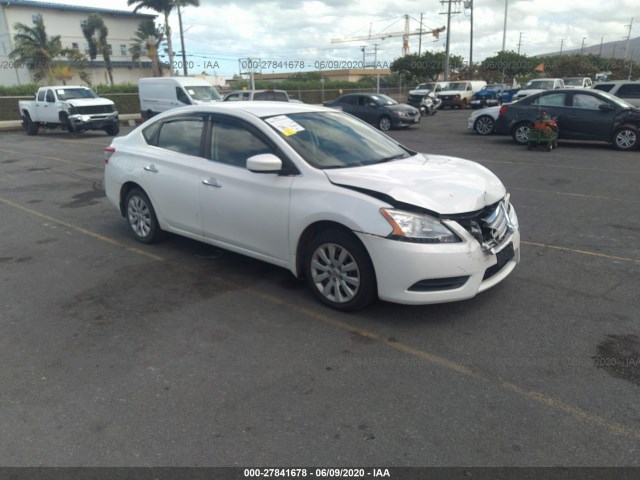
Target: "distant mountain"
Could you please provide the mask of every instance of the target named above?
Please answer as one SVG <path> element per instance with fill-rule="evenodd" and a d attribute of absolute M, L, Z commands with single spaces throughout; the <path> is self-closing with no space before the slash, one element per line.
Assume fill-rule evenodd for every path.
<path fill-rule="evenodd" d="M 608 42 L 601 44 L 586 46 L 582 52 L 582 53 L 586 55 L 588 54 L 599 55 L 606 58 L 611 58 L 624 59 L 626 46 L 627 42 L 625 38 L 614 42 Z M 635 61 L 640 61 L 640 37 L 630 39 L 629 46 L 630 57 Z M 579 49 L 563 50 L 561 55 L 567 55 L 580 54 L 582 49 L 578 48 Z M 559 51 L 537 55 L 535 56 L 539 57 L 560 55 Z"/>

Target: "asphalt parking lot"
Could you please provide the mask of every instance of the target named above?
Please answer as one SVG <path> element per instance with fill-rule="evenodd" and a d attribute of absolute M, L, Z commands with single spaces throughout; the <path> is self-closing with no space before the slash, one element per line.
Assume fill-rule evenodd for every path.
<path fill-rule="evenodd" d="M 505 137 L 481 137 L 465 129 L 469 111 L 444 111 L 413 128 L 390 133 L 413 150 L 473 159 L 495 172 L 507 186 L 519 216 L 523 241 L 521 264 L 505 282 L 473 299 L 459 303 L 413 307 L 382 303 L 357 314 L 341 314 L 325 308 L 287 271 L 173 235 L 152 247 L 135 242 L 123 218 L 107 203 L 102 186 L 103 149 L 111 140 L 101 132 L 89 132 L 73 138 L 59 130 L 28 138 L 23 132 L 0 133 L 0 406 L 0 465 L 23 466 L 550 466 L 640 466 L 640 215 L 640 152 L 618 152 L 603 144 L 561 142 L 557 151 L 528 151 Z"/>

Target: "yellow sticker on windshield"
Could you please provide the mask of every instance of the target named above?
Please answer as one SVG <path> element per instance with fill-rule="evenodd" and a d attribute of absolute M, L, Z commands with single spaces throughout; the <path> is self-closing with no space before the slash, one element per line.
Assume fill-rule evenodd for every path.
<path fill-rule="evenodd" d="M 286 136 L 294 135 L 298 132 L 306 130 L 302 126 L 293 120 L 288 117 L 284 115 L 280 115 L 266 119 L 265 121 L 271 125 L 276 129 Z"/>

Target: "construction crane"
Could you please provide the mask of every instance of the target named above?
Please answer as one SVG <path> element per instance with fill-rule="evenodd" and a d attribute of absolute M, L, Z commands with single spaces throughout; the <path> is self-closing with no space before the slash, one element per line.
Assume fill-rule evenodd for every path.
<path fill-rule="evenodd" d="M 409 36 L 416 35 L 431 34 L 437 39 L 440 33 L 445 31 L 446 27 L 430 30 L 422 30 L 422 28 L 418 31 L 414 32 L 410 32 L 409 23 L 409 15 L 404 15 L 405 21 L 405 27 L 403 32 L 392 32 L 361 36 L 338 38 L 331 39 L 331 43 L 338 43 L 356 41 L 364 41 L 378 39 L 383 39 L 394 37 L 403 37 L 402 54 L 403 56 L 409 54 Z"/>

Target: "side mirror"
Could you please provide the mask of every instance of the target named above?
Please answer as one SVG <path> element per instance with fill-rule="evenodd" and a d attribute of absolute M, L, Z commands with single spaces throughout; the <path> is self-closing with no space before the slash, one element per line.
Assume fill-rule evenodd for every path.
<path fill-rule="evenodd" d="M 269 154 L 260 154 L 249 157 L 246 162 L 246 166 L 249 171 L 256 173 L 279 173 L 282 169 L 282 160 L 273 154 L 267 153 Z"/>

